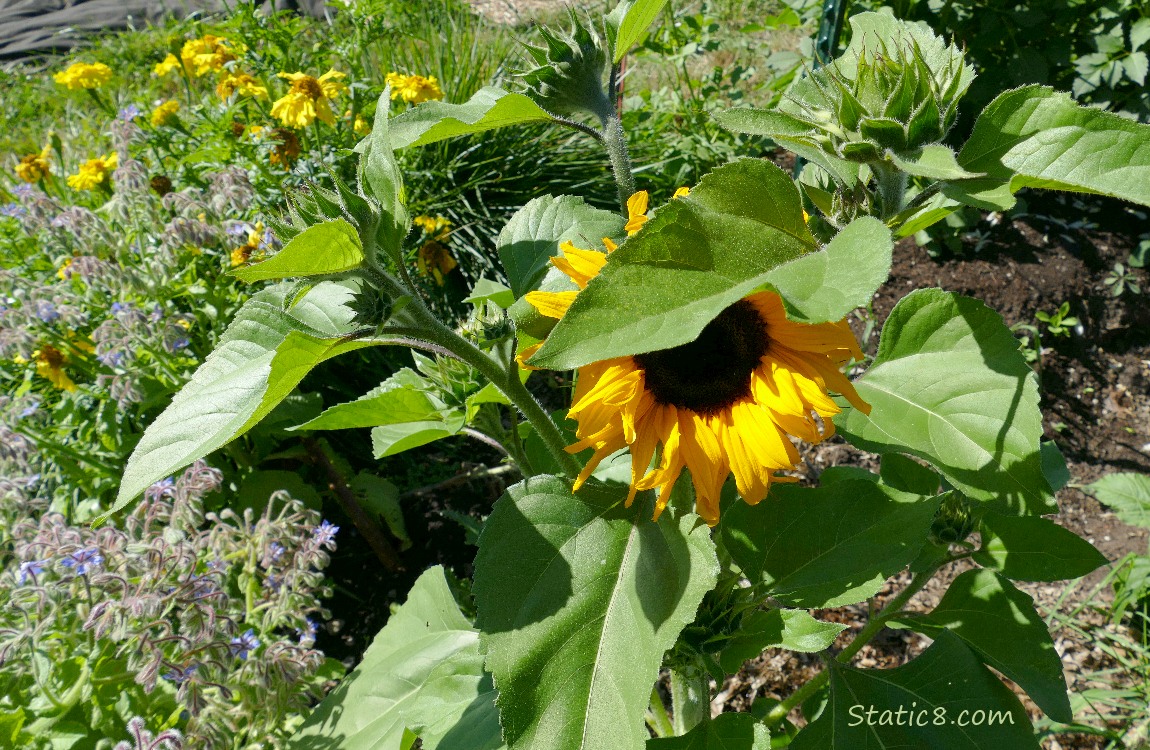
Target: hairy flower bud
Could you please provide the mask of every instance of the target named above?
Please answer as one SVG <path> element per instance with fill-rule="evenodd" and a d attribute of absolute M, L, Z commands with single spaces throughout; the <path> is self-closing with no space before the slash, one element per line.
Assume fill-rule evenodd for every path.
<path fill-rule="evenodd" d="M 529 96 L 543 108 L 553 113 L 565 115 L 583 111 L 603 119 L 612 108 L 603 84 L 607 61 L 607 53 L 601 37 L 589 26 L 585 25 L 571 8 L 570 17 L 572 28 L 569 34 L 555 31 L 545 26 L 538 27 L 545 47 L 524 46 L 538 67 L 522 75 Z"/>

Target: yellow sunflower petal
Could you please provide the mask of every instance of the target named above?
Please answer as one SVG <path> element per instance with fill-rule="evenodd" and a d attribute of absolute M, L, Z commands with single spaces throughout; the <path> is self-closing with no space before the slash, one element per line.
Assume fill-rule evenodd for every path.
<path fill-rule="evenodd" d="M 538 291 L 532 291 L 525 295 L 526 300 L 537 309 L 544 316 L 561 320 L 567 310 L 574 301 L 578 293 L 577 291 L 548 292 Z"/>
<path fill-rule="evenodd" d="M 554 256 L 550 260 L 553 265 L 563 272 L 581 289 L 585 288 L 588 282 L 597 275 L 606 263 L 606 255 L 597 251 L 575 248 L 570 241 L 560 244 L 563 256 Z"/>

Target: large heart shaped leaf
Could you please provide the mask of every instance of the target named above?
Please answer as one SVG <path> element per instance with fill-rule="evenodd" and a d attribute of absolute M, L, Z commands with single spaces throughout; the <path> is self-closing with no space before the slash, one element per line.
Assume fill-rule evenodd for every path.
<path fill-rule="evenodd" d="M 762 583 L 766 592 L 785 603 L 808 608 L 840 606 L 860 602 L 877 593 L 885 580 L 911 562 L 924 544 L 940 500 L 909 494 L 869 481 L 848 479 L 815 489 L 786 485 L 773 486 L 767 499 L 755 506 L 735 502 L 723 515 L 722 532 L 727 550 L 752 583 Z"/>
<path fill-rule="evenodd" d="M 768 274 L 768 280 L 785 300 L 790 317 L 808 323 L 840 320 L 854 309 L 869 304 L 877 290 L 888 279 L 892 262 L 893 244 L 891 233 L 881 221 L 872 217 L 862 217 L 848 224 L 823 250 L 805 255 L 779 266 Z"/>
<path fill-rule="evenodd" d="M 982 665 L 956 635 L 944 630 L 924 653 L 902 667 L 883 670 L 860 670 L 830 662 L 830 701 L 820 716 L 795 737 L 791 750 L 904 750 L 908 748 L 933 748 L 949 750 L 986 750 L 993 747 L 1014 750 L 1039 750 L 1025 709 L 1015 695 Z"/>
<path fill-rule="evenodd" d="M 945 630 L 957 635 L 987 663 L 1024 688 L 1038 706 L 1057 722 L 1069 723 L 1073 719 L 1062 670 L 1062 664 L 1045 623 L 1035 610 L 1032 598 L 1014 587 L 1009 581 L 990 570 L 968 570 L 955 579 L 935 609 L 927 615 L 903 620 L 903 624 L 933 637 Z"/>
<path fill-rule="evenodd" d="M 474 590 L 487 665 L 501 694 L 498 703 L 505 737 L 512 750 L 643 750 L 648 734 L 642 719 L 665 652 L 695 615 L 702 598 L 716 581 L 717 561 L 708 530 L 693 513 L 674 519 L 668 511 L 652 523 L 650 498 L 624 508 L 626 488 L 589 485 L 573 495 L 568 480 L 542 475 L 515 485 L 498 501 L 481 534 L 475 566 Z"/>
<path fill-rule="evenodd" d="M 669 348 L 690 342 L 724 309 L 769 280 L 769 273 L 780 264 L 818 248 L 804 221 L 799 193 L 788 175 L 765 160 L 744 159 L 720 167 L 703 178 L 687 196 L 674 200 L 656 212 L 638 233 L 612 254 L 606 266 L 581 292 L 530 363 L 552 369 L 568 369 L 609 358 Z"/>
<path fill-rule="evenodd" d="M 1019 517 L 988 513 L 981 520 L 981 547 L 971 557 L 982 566 L 995 569 L 1008 578 L 1029 581 L 1053 581 L 1077 578 L 1086 575 L 1107 562 L 1106 557 L 1087 541 L 1070 531 L 1047 519 L 1031 516 Z"/>
<path fill-rule="evenodd" d="M 289 743 L 290 750 L 324 750 L 335 747 L 345 750 L 406 750 L 412 735 L 420 738 L 424 750 L 493 750 L 503 747 L 495 711 L 493 688 L 483 672 L 477 631 L 462 613 L 449 588 L 442 567 L 436 566 L 423 573 L 413 586 L 406 602 L 394 613 L 366 651 L 363 660 L 312 713 Z"/>
<path fill-rule="evenodd" d="M 1042 86 L 1032 85 L 1004 92 L 988 105 L 979 116 L 971 135 L 959 154 L 958 161 L 966 169 L 985 173 L 1009 184 L 1012 193 L 1025 186 L 1105 194 L 1150 206 L 1150 126 L 1099 109 L 1080 106 L 1067 94 Z"/>
<path fill-rule="evenodd" d="M 1040 442 L 1042 431 L 1037 379 L 1018 351 L 1018 343 L 999 315 L 977 300 L 934 289 L 913 291 L 897 304 L 885 324 L 873 365 L 855 384 L 860 396 L 874 407 L 870 416 L 849 408 L 834 418 L 840 432 L 857 447 L 881 453 L 899 450 L 929 461 L 957 488 L 970 497 L 991 502 L 1013 513 L 1041 514 L 1055 511 L 1052 492 L 1042 470 Z"/>
<path fill-rule="evenodd" d="M 587 205 L 582 198 L 571 196 L 542 196 L 531 201 L 514 214 L 500 233 L 496 243 L 500 258 L 515 297 L 522 297 L 526 292 L 536 289 L 551 266 L 549 258 L 560 255 L 559 245 L 566 240 L 583 249 L 599 249 L 603 247 L 602 237 L 619 239 L 624 233 L 624 220 L 617 214 Z"/>
<path fill-rule="evenodd" d="M 324 281 L 311 289 L 290 308 L 285 309 L 293 285 L 281 284 L 261 291 L 244 304 L 214 350 L 167 407 L 146 430 L 126 465 L 117 501 L 107 516 L 123 507 L 153 483 L 217 449 L 250 429 L 288 395 L 311 369 L 324 360 L 372 343 L 342 338 L 353 330 L 352 289 L 339 284 Z"/>

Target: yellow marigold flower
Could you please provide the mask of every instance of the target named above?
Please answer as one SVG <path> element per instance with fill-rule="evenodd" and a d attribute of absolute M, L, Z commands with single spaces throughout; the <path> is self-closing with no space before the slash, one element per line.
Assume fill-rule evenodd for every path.
<path fill-rule="evenodd" d="M 223 69 L 225 64 L 236 59 L 238 50 L 231 47 L 227 39 L 210 34 L 198 39 L 188 40 L 182 47 L 180 57 L 186 71 L 191 75 L 202 76 L 210 72 L 217 72 Z"/>
<path fill-rule="evenodd" d="M 63 370 L 63 366 L 66 360 L 65 355 L 59 350 L 49 345 L 46 345 L 32 354 L 36 365 L 37 374 L 47 379 L 58 389 L 73 392 L 77 390 L 77 386 Z"/>
<path fill-rule="evenodd" d="M 18 177 L 25 182 L 32 183 L 38 182 L 51 172 L 50 163 L 51 144 L 45 146 L 39 154 L 31 154 L 23 157 L 15 167 L 15 171 Z"/>
<path fill-rule="evenodd" d="M 432 240 L 421 246 L 417 254 L 417 268 L 421 275 L 433 278 L 436 284 L 440 286 L 444 284 L 446 275 L 456 268 L 458 264 L 446 246 L 437 241 Z"/>
<path fill-rule="evenodd" d="M 371 132 L 371 126 L 361 115 L 357 115 L 354 120 L 353 129 L 355 133 L 362 136 L 368 136 Z"/>
<path fill-rule="evenodd" d="M 250 74 L 239 72 L 227 72 L 222 77 L 216 87 L 217 94 L 222 101 L 226 101 L 237 91 L 243 95 L 263 99 L 268 98 L 268 89 Z"/>
<path fill-rule="evenodd" d="M 112 78 L 112 71 L 108 66 L 102 63 L 75 63 L 68 68 L 54 75 L 54 80 L 59 84 L 73 90 L 80 89 L 97 89 Z"/>
<path fill-rule="evenodd" d="M 156 64 L 153 69 L 153 74 L 159 77 L 163 77 L 180 68 L 181 64 L 180 60 L 173 54 L 169 53 L 161 62 Z"/>
<path fill-rule="evenodd" d="M 233 249 L 230 255 L 230 262 L 233 267 L 239 266 L 249 262 L 260 248 L 264 236 L 265 228 L 262 222 L 257 222 L 255 226 L 248 236 L 245 244 Z M 182 321 L 177 323 L 182 325 Z"/>
<path fill-rule="evenodd" d="M 426 77 L 418 75 L 405 75 L 394 72 L 389 72 L 386 77 L 386 82 L 391 88 L 390 96 L 393 101 L 399 98 L 410 104 L 418 104 L 425 101 L 442 99 L 444 95 L 435 77 Z"/>
<path fill-rule="evenodd" d="M 809 325 L 788 321 L 781 298 L 771 291 L 749 295 L 720 313 L 693 342 L 666 350 L 600 361 L 580 368 L 569 417 L 578 421 L 577 441 L 566 449 L 573 453 L 593 447 L 594 454 L 574 485 L 577 490 L 605 457 L 625 447 L 631 451 L 632 475 L 628 505 L 639 490 L 658 489 L 655 518 L 662 512 L 683 469 L 689 470 L 695 488 L 697 513 L 710 525 L 718 523 L 720 491 L 728 476 L 733 474 L 740 494 L 750 505 L 764 500 L 772 482 L 794 481 L 775 473 L 794 468 L 800 459 L 790 435 L 817 444 L 834 433 L 831 417 L 841 410 L 826 393 L 834 390 L 867 414 L 870 409 L 838 368 L 862 352 L 845 321 Z M 583 289 L 608 261 L 608 255 L 564 244 L 552 262 Z M 536 292 L 526 297 L 543 315 L 561 319 L 579 292 Z M 634 201 L 632 217 L 645 213 L 645 201 Z M 528 358 L 542 345 L 527 348 L 520 357 Z"/>
<path fill-rule="evenodd" d="M 451 222 L 444 217 L 440 216 L 433 217 L 425 215 L 421 215 L 413 218 L 413 224 L 423 230 L 427 235 L 433 239 L 441 242 L 446 241 L 450 234 L 452 227 Z"/>
<path fill-rule="evenodd" d="M 176 114 L 179 109 L 179 102 L 175 100 L 168 100 L 156 107 L 151 114 L 150 119 L 152 126 L 159 127 L 173 123 L 177 119 Z"/>
<path fill-rule="evenodd" d="M 65 260 L 65 261 L 57 271 L 56 275 L 59 279 L 64 280 L 71 278 L 72 273 L 71 268 L 75 259 L 69 258 Z"/>
<path fill-rule="evenodd" d="M 279 73 L 278 76 L 291 81 L 291 87 L 288 93 L 273 104 L 271 114 L 288 127 L 303 128 L 308 126 L 317 119 L 334 126 L 335 118 L 329 102 L 337 96 L 347 90 L 347 86 L 339 80 L 347 76 L 333 69 L 318 78 L 300 72 L 292 73 Z"/>
<path fill-rule="evenodd" d="M 111 173 L 118 165 L 118 155 L 115 151 L 103 157 L 98 157 L 87 161 L 81 165 L 78 173 L 67 178 L 67 184 L 74 189 L 83 190 L 92 190 L 103 184 L 108 180 Z"/>

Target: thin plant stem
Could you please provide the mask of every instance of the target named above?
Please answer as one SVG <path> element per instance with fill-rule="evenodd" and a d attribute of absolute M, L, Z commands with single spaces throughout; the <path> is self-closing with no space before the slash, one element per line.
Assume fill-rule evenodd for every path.
<path fill-rule="evenodd" d="M 473 367 L 485 377 L 519 409 L 532 425 L 565 474 L 572 478 L 578 476 L 581 468 L 575 458 L 565 451 L 566 441 L 544 409 L 528 391 L 519 378 L 516 368 L 497 362 L 476 346 L 440 321 L 417 297 L 411 301 L 405 309 L 419 324 L 419 338 L 443 348 L 459 359 Z M 384 292 L 397 298 L 408 294 L 400 284 L 385 274 L 375 272 L 374 277 L 380 284 Z"/>
<path fill-rule="evenodd" d="M 710 691 L 708 674 L 701 664 L 692 664 L 682 668 L 671 670 L 670 679 L 672 703 L 672 722 L 675 735 L 682 736 L 699 724 L 710 720 Z"/>
<path fill-rule="evenodd" d="M 674 736 L 674 728 L 657 687 L 654 686 L 650 699 L 650 706 L 647 713 L 647 723 L 658 737 L 669 737 Z"/>
<path fill-rule="evenodd" d="M 886 626 L 886 622 L 898 615 L 907 602 L 925 586 L 943 564 L 940 563 L 920 572 L 913 577 L 910 583 L 881 610 L 868 623 L 842 652 L 836 655 L 835 660 L 841 663 L 847 663 Z M 770 710 L 764 718 L 763 723 L 769 727 L 779 724 L 795 708 L 812 696 L 829 681 L 829 670 L 824 670 Z"/>

